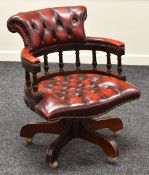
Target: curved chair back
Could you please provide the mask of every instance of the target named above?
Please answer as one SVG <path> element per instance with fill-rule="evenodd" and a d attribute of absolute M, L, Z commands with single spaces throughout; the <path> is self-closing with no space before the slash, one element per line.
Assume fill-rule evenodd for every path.
<path fill-rule="evenodd" d="M 22 37 L 24 41 L 25 46 L 29 47 L 33 50 L 41 48 L 46 46 L 58 44 L 63 43 L 82 42 L 83 41 L 85 37 L 84 26 L 84 22 L 87 16 L 87 14 L 86 7 L 80 6 L 75 6 L 71 7 L 48 8 L 34 11 L 26 12 L 19 13 L 11 17 L 8 21 L 8 29 L 12 32 L 18 32 Z"/>

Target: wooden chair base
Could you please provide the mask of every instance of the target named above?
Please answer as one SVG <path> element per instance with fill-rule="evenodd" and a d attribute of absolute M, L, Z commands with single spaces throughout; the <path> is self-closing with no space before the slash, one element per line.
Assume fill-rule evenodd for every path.
<path fill-rule="evenodd" d="M 20 133 L 21 137 L 26 137 L 27 139 L 27 143 L 32 143 L 32 139 L 35 134 L 40 133 L 48 133 L 59 134 L 59 135 L 50 145 L 47 152 L 46 161 L 49 165 L 52 168 L 56 168 L 58 165 L 58 155 L 62 147 L 63 147 L 70 141 L 74 138 L 81 138 L 85 140 L 95 144 L 101 147 L 104 152 L 109 158 L 110 162 L 115 163 L 119 154 L 119 153 L 117 145 L 115 141 L 102 135 L 95 131 L 103 128 L 107 128 L 111 130 L 111 131 L 115 133 L 119 133 L 119 131 L 123 129 L 123 125 L 122 121 L 118 118 L 110 118 L 108 119 L 100 120 L 98 121 L 94 119 L 70 119 L 60 120 L 53 123 L 54 122 L 38 123 L 31 123 L 24 126 L 22 128 Z"/>

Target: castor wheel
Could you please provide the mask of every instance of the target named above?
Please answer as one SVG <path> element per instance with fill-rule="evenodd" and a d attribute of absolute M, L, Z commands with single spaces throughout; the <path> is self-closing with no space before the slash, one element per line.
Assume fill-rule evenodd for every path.
<path fill-rule="evenodd" d="M 113 135 L 117 136 L 121 135 L 121 130 L 119 130 L 113 133 L 115 134 Z"/>
<path fill-rule="evenodd" d="M 58 167 L 58 161 L 54 161 L 53 163 L 49 163 L 49 167 L 53 169 Z"/>
<path fill-rule="evenodd" d="M 32 144 L 33 143 L 33 139 L 31 138 L 26 138 L 26 143 L 28 144 Z"/>
<path fill-rule="evenodd" d="M 118 159 L 117 157 L 113 158 L 114 157 L 108 157 L 108 162 L 112 164 L 113 164 L 117 163 Z"/>

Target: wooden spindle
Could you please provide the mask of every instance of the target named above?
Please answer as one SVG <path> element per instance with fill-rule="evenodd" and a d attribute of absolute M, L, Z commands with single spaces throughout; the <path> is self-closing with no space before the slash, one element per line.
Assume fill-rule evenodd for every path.
<path fill-rule="evenodd" d="M 76 50 L 76 69 L 79 70 L 80 70 L 80 59 L 79 50 Z"/>
<path fill-rule="evenodd" d="M 110 72 L 111 70 L 112 65 L 111 64 L 111 55 L 108 51 L 107 56 L 107 71 Z"/>
<path fill-rule="evenodd" d="M 122 66 L 121 59 L 121 55 L 118 55 L 117 58 L 117 70 L 119 74 L 119 76 L 122 72 Z"/>
<path fill-rule="evenodd" d="M 93 67 L 93 70 L 96 70 L 97 69 L 97 65 L 96 54 L 96 50 L 92 50 L 92 55 L 93 59 L 92 63 Z"/>
<path fill-rule="evenodd" d="M 28 71 L 25 71 L 25 76 L 27 88 L 28 87 L 31 85 L 30 74 Z"/>
<path fill-rule="evenodd" d="M 63 62 L 63 54 L 61 50 L 59 53 L 59 63 L 60 71 L 63 71 L 63 65 L 64 67 Z"/>
<path fill-rule="evenodd" d="M 33 73 L 33 77 L 32 75 L 33 79 L 33 83 L 32 84 L 34 92 L 36 93 L 38 89 L 37 82 L 37 73 Z"/>
<path fill-rule="evenodd" d="M 49 69 L 48 62 L 48 58 L 47 54 L 44 54 L 44 69 L 45 73 L 47 73 Z"/>

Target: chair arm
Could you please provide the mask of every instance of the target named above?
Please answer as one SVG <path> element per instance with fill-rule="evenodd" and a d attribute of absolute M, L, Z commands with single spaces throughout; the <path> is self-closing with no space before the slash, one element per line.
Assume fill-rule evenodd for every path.
<path fill-rule="evenodd" d="M 124 79 L 125 81 L 126 77 L 124 76 L 122 76 L 122 65 L 121 56 L 125 54 L 125 44 L 122 42 L 115 40 L 106 38 L 94 37 L 86 37 L 85 40 L 86 44 L 92 44 L 102 48 L 102 47 L 105 49 L 101 49 L 106 52 L 107 52 L 107 71 L 110 72 L 111 70 L 112 65 L 111 62 L 111 53 L 117 55 L 117 69 L 118 77 L 120 77 L 120 79 Z M 97 64 L 96 59 L 96 48 L 93 52 L 94 60 L 94 62 L 95 68 Z"/>
<path fill-rule="evenodd" d="M 30 52 L 30 50 L 27 46 L 27 48 L 24 48 L 21 53 L 22 64 L 24 68 L 28 71 L 33 73 L 34 72 L 40 72 L 40 59 L 37 59 L 39 58 L 33 56 Z"/>
<path fill-rule="evenodd" d="M 124 43 L 116 40 L 106 38 L 96 37 L 86 37 L 85 41 L 86 39 L 86 43 L 87 42 L 103 44 L 110 45 L 117 47 L 123 48 L 125 45 Z"/>
<path fill-rule="evenodd" d="M 32 55 L 30 53 L 30 49 L 28 48 L 24 48 L 21 53 L 21 58 L 25 59 L 25 60 L 31 64 L 36 64 L 40 63 L 40 60 Z"/>

